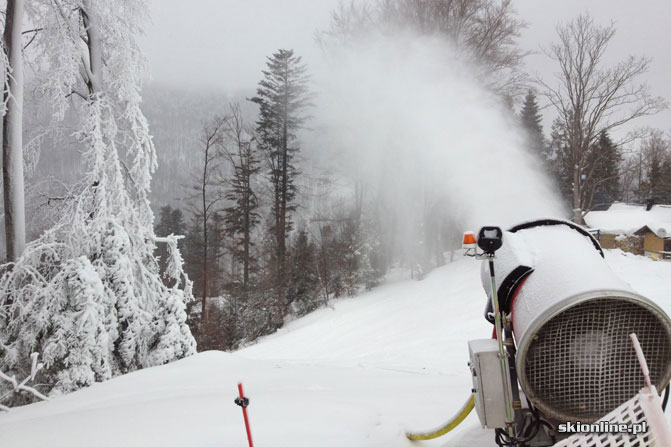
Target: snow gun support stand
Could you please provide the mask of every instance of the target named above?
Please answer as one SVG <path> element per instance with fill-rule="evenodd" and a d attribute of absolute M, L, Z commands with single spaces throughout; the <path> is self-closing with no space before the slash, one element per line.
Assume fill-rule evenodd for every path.
<path fill-rule="evenodd" d="M 512 355 L 513 366 L 515 352 L 510 321 L 501 313 L 497 292 L 494 266 L 495 252 L 502 246 L 503 231 L 498 227 L 483 227 L 479 232 L 477 242 L 473 232 L 468 232 L 464 234 L 463 246 L 466 250 L 464 255 L 488 261 L 491 284 L 491 306 L 496 340 L 486 340 L 497 344 L 497 350 L 494 354 L 499 365 L 500 376 L 493 381 L 501 385 L 498 395 L 502 395 L 505 408 L 505 421 L 499 424 L 506 428 L 496 428 L 496 443 L 502 446 L 522 446 L 517 437 L 518 420 L 522 419 L 520 413 L 521 407 L 518 387 L 511 384 L 517 384 L 517 379 L 514 369 L 510 367 Z M 433 439 L 443 435 L 450 431 L 462 422 L 475 406 L 481 420 L 484 421 L 487 412 L 484 406 L 481 387 L 485 386 L 485 378 L 476 377 L 476 366 L 469 362 L 474 380 L 474 387 L 471 395 L 465 404 L 455 417 L 439 428 L 421 433 L 405 433 L 410 440 L 424 440 Z"/>
<path fill-rule="evenodd" d="M 491 308 L 493 312 L 486 316 L 494 321 L 494 334 L 498 347 L 497 355 L 500 368 L 503 398 L 505 409 L 505 429 L 500 428 L 496 429 L 497 444 L 515 446 L 520 445 L 517 439 L 517 418 L 521 419 L 521 414 L 516 414 L 516 410 L 521 410 L 521 403 L 517 386 L 516 370 L 509 365 L 514 365 L 515 346 L 512 336 L 511 322 L 501 310 L 497 289 L 494 263 L 495 253 L 503 245 L 503 233 L 500 227 L 481 227 L 478 236 L 476 249 L 472 240 L 473 233 L 464 235 L 465 256 L 469 256 L 481 260 L 487 260 L 491 285 Z M 472 373 L 475 377 L 475 370 L 470 363 Z M 483 250 L 478 253 L 477 247 Z M 479 391 L 476 386 L 475 392 Z"/>

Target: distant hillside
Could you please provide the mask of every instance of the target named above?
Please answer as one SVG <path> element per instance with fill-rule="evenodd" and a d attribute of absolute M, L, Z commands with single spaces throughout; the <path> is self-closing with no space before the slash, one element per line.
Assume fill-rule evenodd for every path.
<path fill-rule="evenodd" d="M 148 119 L 158 155 L 159 166 L 152 183 L 152 203 L 155 210 L 161 206 L 168 204 L 175 206 L 180 205 L 180 200 L 186 197 L 188 193 L 184 186 L 191 183 L 190 177 L 198 168 L 201 161 L 198 156 L 200 148 L 200 136 L 203 123 L 218 114 L 228 113 L 230 101 L 246 102 L 244 94 L 234 95 L 205 91 L 188 90 L 170 86 L 152 85 L 144 90 L 144 103 L 143 110 Z M 245 110 L 252 109 L 251 104 L 244 107 Z"/>
<path fill-rule="evenodd" d="M 183 186 L 190 183 L 190 176 L 196 171 L 200 161 L 198 157 L 200 133 L 203 123 L 217 114 L 227 113 L 231 101 L 239 101 L 243 107 L 243 111 L 254 114 L 254 106 L 244 99 L 254 93 L 230 95 L 205 90 L 185 89 L 178 87 L 153 84 L 143 90 L 143 110 L 148 120 L 158 155 L 159 168 L 153 178 L 151 200 L 155 210 L 166 204 L 177 206 L 188 193 Z M 38 183 L 49 176 L 69 184 L 76 182 L 83 174 L 81 163 L 80 146 L 71 138 L 74 116 L 67 116 L 57 138 L 51 136 L 41 139 L 39 161 L 31 182 Z M 48 118 L 44 113 L 31 110 L 26 115 L 26 127 L 33 130 L 28 134 L 28 139 L 32 138 L 30 133 L 37 133 L 47 122 Z M 54 182 L 41 188 L 52 188 Z"/>

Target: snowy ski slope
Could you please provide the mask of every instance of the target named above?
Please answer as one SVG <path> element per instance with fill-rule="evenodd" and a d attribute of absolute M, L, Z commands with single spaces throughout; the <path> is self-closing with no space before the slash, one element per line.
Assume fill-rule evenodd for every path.
<path fill-rule="evenodd" d="M 492 327 L 482 318 L 485 296 L 479 281 L 479 263 L 471 259 L 461 259 L 435 271 L 422 281 L 391 281 L 359 297 L 334 301 L 333 305 L 288 324 L 284 329 L 252 346 L 235 353 L 207 352 L 172 364 L 130 374 L 66 396 L 0 414 L 0 447 L 187 446 L 247 446 L 241 411 L 233 402 L 237 381 L 242 380 L 250 400 L 249 414 L 256 447 L 304 447 L 407 446 L 411 445 L 484 447 L 493 445 L 492 434 L 481 429 L 474 413 L 455 431 L 438 440 L 416 443 L 406 440 L 404 429 L 426 429 L 440 424 L 457 410 L 470 393 L 466 340 L 489 337 Z M 637 290 L 671 312 L 671 263 L 653 261 L 611 250 L 606 255 L 611 267 Z"/>

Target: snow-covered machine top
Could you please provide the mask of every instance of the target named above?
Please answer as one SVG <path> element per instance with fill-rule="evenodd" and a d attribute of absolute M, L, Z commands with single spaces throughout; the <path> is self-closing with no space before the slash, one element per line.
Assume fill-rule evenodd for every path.
<path fill-rule="evenodd" d="M 556 420 L 590 422 L 595 421 L 635 395 L 643 385 L 636 356 L 627 336 L 633 332 L 637 333 L 649 364 L 652 382 L 659 389 L 664 389 L 671 377 L 671 320 L 656 304 L 632 290 L 630 286 L 615 275 L 605 262 L 598 242 L 582 228 L 568 221 L 545 219 L 516 226 L 503 234 L 503 245 L 494 259 L 499 300 L 503 311 L 511 314 L 514 335 L 517 347 L 516 366 L 519 381 L 527 397 L 547 416 Z M 487 264 L 483 263 L 482 277 L 484 289 L 490 294 L 491 284 Z"/>

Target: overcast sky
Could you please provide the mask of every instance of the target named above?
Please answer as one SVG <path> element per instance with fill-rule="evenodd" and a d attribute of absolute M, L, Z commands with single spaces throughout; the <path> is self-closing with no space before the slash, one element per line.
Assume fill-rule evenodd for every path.
<path fill-rule="evenodd" d="M 338 4 L 338 0 L 150 0 L 152 23 L 147 27 L 143 45 L 151 65 L 154 81 L 170 84 L 180 84 L 186 87 L 206 87 L 230 92 L 254 87 L 258 81 L 267 56 L 279 48 L 293 48 L 309 64 L 319 58 L 319 50 L 314 40 L 315 31 L 328 25 L 331 10 Z M 523 48 L 534 51 L 554 40 L 556 23 L 570 19 L 586 10 L 600 23 L 615 22 L 617 31 L 608 52 L 608 59 L 614 62 L 631 54 L 650 56 L 654 60 L 646 79 L 655 93 L 671 100 L 671 30 L 671 1 L 667 0 L 512 0 L 520 17 L 528 22 L 520 42 Z M 556 70 L 551 61 L 541 53 L 527 58 L 527 71 L 549 77 Z M 639 123 L 671 131 L 671 111 L 667 111 Z"/>

